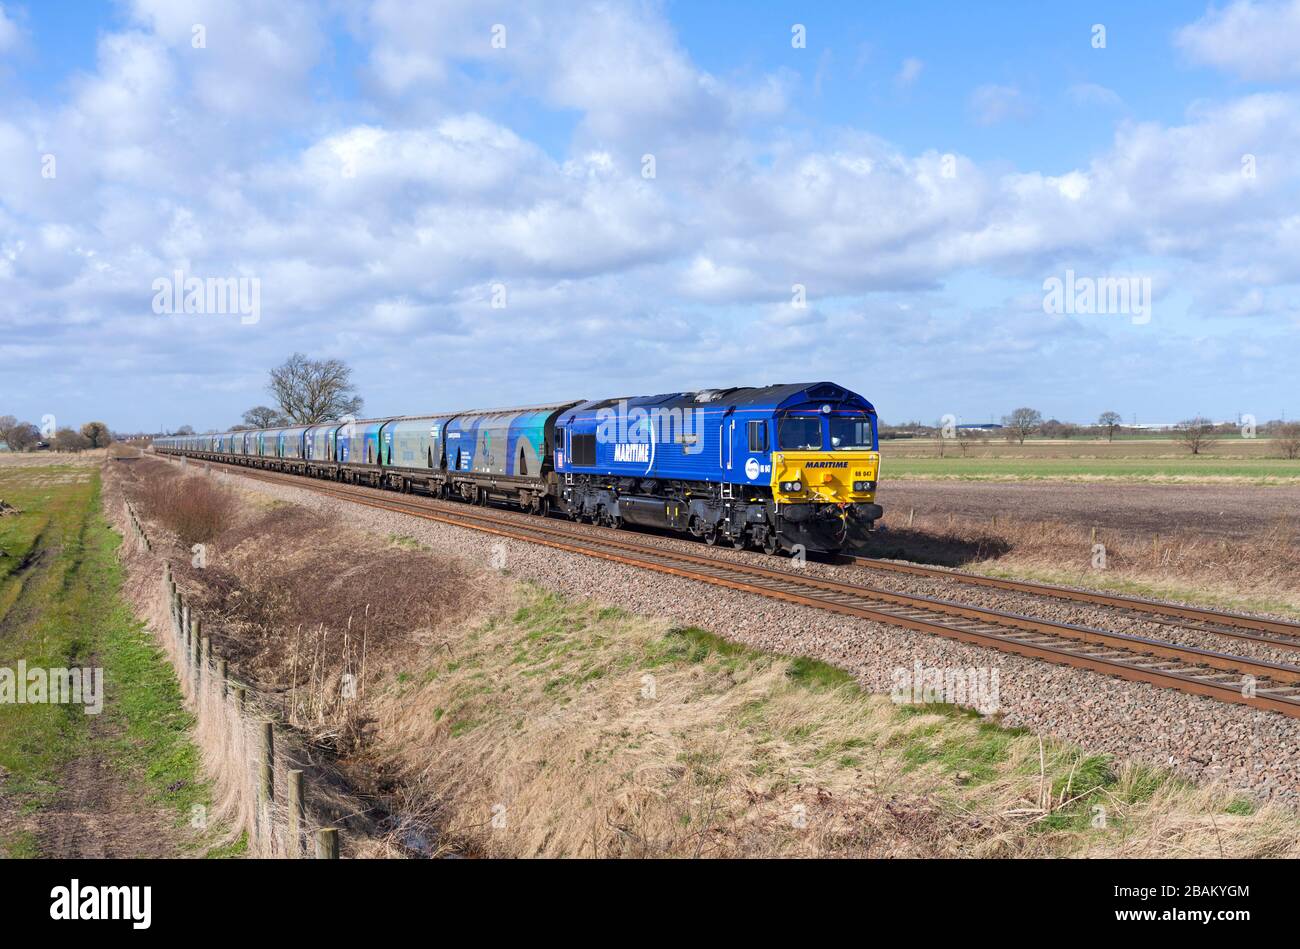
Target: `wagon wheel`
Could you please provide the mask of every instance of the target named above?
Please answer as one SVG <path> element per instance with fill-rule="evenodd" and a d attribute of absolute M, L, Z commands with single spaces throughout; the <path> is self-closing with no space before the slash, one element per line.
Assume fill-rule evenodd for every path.
<path fill-rule="evenodd" d="M 763 541 L 762 548 L 765 554 L 770 555 L 775 555 L 779 553 L 781 549 L 781 542 L 775 533 L 769 532 Z"/>
<path fill-rule="evenodd" d="M 704 542 L 710 546 L 714 546 L 718 543 L 719 537 L 717 530 L 713 525 L 709 525 L 704 528 L 702 535 Z"/>
<path fill-rule="evenodd" d="M 743 529 L 740 533 L 731 538 L 731 542 L 734 549 L 739 550 L 743 550 L 747 545 L 747 539 Z"/>

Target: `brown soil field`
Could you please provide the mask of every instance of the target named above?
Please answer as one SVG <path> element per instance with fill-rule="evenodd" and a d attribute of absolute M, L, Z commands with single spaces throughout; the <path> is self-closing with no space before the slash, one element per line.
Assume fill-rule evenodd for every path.
<path fill-rule="evenodd" d="M 931 481 L 882 481 L 878 499 L 887 512 L 886 523 L 894 526 L 904 521 L 912 508 L 918 517 L 955 516 L 974 520 L 1013 516 L 1019 519 L 1054 521 L 1087 529 L 1093 527 L 1121 530 L 1133 533 L 1165 534 L 1177 531 L 1246 541 L 1283 523 L 1300 525 L 1300 487 L 1285 486 L 1153 484 L 1027 482 Z"/>

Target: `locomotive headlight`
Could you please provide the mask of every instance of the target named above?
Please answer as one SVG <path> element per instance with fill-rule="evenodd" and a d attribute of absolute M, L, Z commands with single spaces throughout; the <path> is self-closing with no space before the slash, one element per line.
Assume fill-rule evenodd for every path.
<path fill-rule="evenodd" d="M 802 482 L 797 480 L 795 481 L 780 482 L 780 486 L 781 490 L 788 493 L 797 493 L 803 490 Z"/>
<path fill-rule="evenodd" d="M 875 481 L 855 481 L 853 485 L 853 490 L 857 492 L 869 492 L 875 489 Z"/>

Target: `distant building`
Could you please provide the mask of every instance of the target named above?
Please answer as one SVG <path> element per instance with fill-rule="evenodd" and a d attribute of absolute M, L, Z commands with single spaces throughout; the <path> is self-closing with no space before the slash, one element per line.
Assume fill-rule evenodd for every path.
<path fill-rule="evenodd" d="M 990 432 L 1002 430 L 1005 427 L 999 423 L 990 422 L 988 423 L 974 423 L 960 424 L 955 427 L 959 430 L 974 431 L 985 431 Z"/>

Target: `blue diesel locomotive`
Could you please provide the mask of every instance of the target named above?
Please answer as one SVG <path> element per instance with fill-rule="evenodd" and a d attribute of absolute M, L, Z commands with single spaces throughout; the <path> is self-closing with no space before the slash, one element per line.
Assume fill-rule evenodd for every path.
<path fill-rule="evenodd" d="M 855 547 L 883 512 L 875 502 L 880 463 L 876 411 L 866 399 L 834 383 L 819 383 L 705 390 L 511 409 L 336 422 L 310 426 L 155 439 L 156 451 L 485 504 L 501 501 L 540 515 L 552 514 L 613 527 L 639 525 L 692 534 L 708 543 L 758 547 L 770 553 L 797 550 L 835 552 Z"/>

